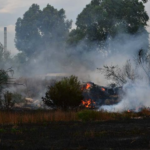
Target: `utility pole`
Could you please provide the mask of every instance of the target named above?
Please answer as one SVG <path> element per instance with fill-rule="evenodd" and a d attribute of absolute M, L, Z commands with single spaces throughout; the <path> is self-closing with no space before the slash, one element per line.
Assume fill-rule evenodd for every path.
<path fill-rule="evenodd" d="M 7 51 L 7 27 L 4 27 L 4 51 Z"/>

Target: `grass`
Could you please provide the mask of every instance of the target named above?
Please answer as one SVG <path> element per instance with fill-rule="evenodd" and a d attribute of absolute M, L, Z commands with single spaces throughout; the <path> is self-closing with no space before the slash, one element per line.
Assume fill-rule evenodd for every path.
<path fill-rule="evenodd" d="M 76 111 L 70 111 L 66 112 L 58 110 L 56 111 L 37 110 L 35 110 L 22 112 L 18 111 L 19 112 L 11 111 L 0 111 L 0 123 L 1 125 L 6 124 L 34 124 L 39 123 L 46 124 L 49 122 L 68 121 L 99 121 L 118 120 L 124 120 L 136 118 L 150 117 L 150 110 L 149 110 L 145 108 L 146 109 L 144 109 L 137 113 L 133 112 L 128 112 L 126 111 L 122 113 L 112 113 L 104 111 L 87 110 L 83 110 L 75 112 Z M 1 130 L 0 132 L 2 132 Z"/>
<path fill-rule="evenodd" d="M 0 111 L 0 124 L 26 124 L 26 123 L 28 124 L 33 123 L 31 124 L 37 123 L 41 123 L 46 124 L 47 122 L 58 121 L 73 121 L 77 120 L 77 118 L 76 113 L 72 111 L 68 112 L 56 111 L 50 111 L 34 110 L 36 111 L 22 112 L 5 111 Z"/>

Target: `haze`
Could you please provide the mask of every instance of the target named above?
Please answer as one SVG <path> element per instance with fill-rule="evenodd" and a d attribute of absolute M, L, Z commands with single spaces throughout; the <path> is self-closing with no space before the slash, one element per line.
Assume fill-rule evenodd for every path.
<path fill-rule="evenodd" d="M 22 17 L 23 15 L 29 8 L 33 3 L 39 4 L 41 9 L 47 5 L 48 3 L 58 9 L 62 9 L 61 8 L 65 9 L 67 18 L 73 20 L 73 23 L 72 28 L 76 27 L 75 26 L 76 17 L 91 0 L 83 0 L 85 1 L 78 0 L 74 1 L 66 0 L 25 0 L 27 1 L 21 0 L 7 0 L 3 1 L 1 0 L 0 13 L 0 21 L 1 19 L 0 26 L 0 41 L 3 45 L 3 29 L 6 25 L 8 29 L 8 50 L 11 51 L 12 54 L 16 54 L 17 53 L 17 49 L 16 49 L 14 44 L 15 30 L 15 24 L 17 20 L 17 18 Z M 150 0 L 146 5 L 146 9 L 150 17 Z M 150 27 L 148 27 L 148 31 L 150 32 Z M 148 22 L 149 26 L 150 26 L 150 21 Z"/>

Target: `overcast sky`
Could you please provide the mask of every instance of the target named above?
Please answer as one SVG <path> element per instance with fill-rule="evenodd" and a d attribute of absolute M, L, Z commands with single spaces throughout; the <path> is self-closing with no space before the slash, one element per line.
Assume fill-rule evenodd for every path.
<path fill-rule="evenodd" d="M 73 20 L 73 22 L 74 24 L 77 16 L 83 9 L 86 5 L 86 4 L 90 3 L 91 0 L 74 0 L 76 1 L 68 0 L 4 0 L 0 0 L 0 41 L 3 45 L 3 33 L 3 29 L 6 25 L 7 26 L 8 34 L 8 50 L 10 50 L 14 55 L 17 51 L 14 45 L 15 27 L 15 25 L 17 18 L 22 17 L 23 15 L 33 3 L 39 4 L 41 9 L 47 5 L 48 3 L 58 9 L 64 8 L 65 9 L 67 18 Z M 146 9 L 150 17 L 150 0 L 149 1 L 146 5 Z M 149 33 L 150 31 L 150 27 L 148 29 Z M 149 24 L 150 26 L 150 21 L 149 20 Z"/>

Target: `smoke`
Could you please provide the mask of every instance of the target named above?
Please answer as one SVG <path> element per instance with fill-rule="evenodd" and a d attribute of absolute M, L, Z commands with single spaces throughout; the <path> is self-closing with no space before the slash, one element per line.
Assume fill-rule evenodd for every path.
<path fill-rule="evenodd" d="M 128 81 L 122 86 L 122 91 L 120 94 L 121 99 L 119 103 L 114 105 L 106 105 L 102 106 L 98 109 L 103 110 L 104 110 L 112 112 L 121 112 L 129 110 L 135 111 L 136 112 L 141 110 L 141 108 L 145 108 L 150 107 L 150 64 L 149 62 L 150 60 L 146 61 L 143 59 L 142 59 L 140 64 L 139 65 L 136 61 L 137 58 L 139 53 L 137 52 L 141 49 L 147 50 L 146 53 L 148 57 L 149 52 L 148 47 L 144 40 L 142 40 L 142 38 L 144 35 L 144 33 L 143 33 L 139 35 L 135 37 L 134 37 L 127 35 L 128 38 L 125 38 L 126 43 L 122 44 L 123 47 L 127 48 L 127 50 L 124 54 L 124 52 L 121 53 L 123 54 L 118 57 L 112 57 L 112 61 L 116 62 L 118 62 L 114 60 L 118 58 L 124 60 L 132 59 L 132 69 L 134 69 L 134 72 L 136 76 L 136 78 L 134 81 L 129 79 L 125 79 Z M 122 63 L 120 60 L 120 64 L 118 61 L 119 66 L 123 69 Z M 114 45 L 118 47 L 120 47 L 120 43 L 119 45 Z"/>
<path fill-rule="evenodd" d="M 124 93 L 123 97 L 119 103 L 115 105 L 110 106 L 103 106 L 99 109 L 101 109 L 112 112 L 121 112 L 129 110 L 135 111 L 140 111 L 141 108 L 145 108 L 150 107 L 150 87 L 148 83 L 144 80 L 136 80 L 135 82 L 131 81 L 129 81 L 123 86 L 123 90 L 125 94 Z"/>
<path fill-rule="evenodd" d="M 33 78 L 37 77 L 43 79 L 43 83 L 47 77 L 47 74 L 49 74 L 49 79 L 53 79 L 52 78 L 51 74 L 56 73 L 58 76 L 65 72 L 65 76 L 74 75 L 78 76 L 81 82 L 85 82 L 90 81 L 100 85 L 104 85 L 104 86 L 108 85 L 111 81 L 106 80 L 105 77 L 96 69 L 104 66 L 102 65 L 118 65 L 121 69 L 127 60 L 134 60 L 140 49 L 148 50 L 148 33 L 144 29 L 142 33 L 140 28 L 140 31 L 133 35 L 121 32 L 113 38 L 109 37 L 104 44 L 104 47 L 100 47 L 98 42 L 92 43 L 90 47 L 87 51 L 87 44 L 85 39 L 80 42 L 76 47 L 68 48 L 64 46 L 60 45 L 55 46 L 51 46 L 45 49 L 44 50 L 41 44 L 41 50 L 37 53 L 29 60 L 24 59 L 24 62 L 21 63 L 17 61 L 12 61 L 14 62 L 6 65 L 13 68 L 15 73 L 14 76 L 16 78 L 24 77 L 25 78 L 30 78 L 29 82 L 31 86 L 25 88 L 35 92 L 37 94 L 35 98 L 41 100 L 42 95 L 46 92 L 47 84 L 39 83 Z M 124 92 L 127 93 L 123 97 L 122 101 L 118 105 L 102 107 L 110 111 L 114 110 L 117 111 L 122 111 L 126 109 L 133 109 L 139 106 L 139 105 L 144 106 L 148 106 L 148 94 L 149 85 L 145 84 L 148 82 L 141 80 L 134 82 L 128 81 L 123 87 Z M 140 75 L 143 76 L 142 71 L 139 71 Z M 41 87 L 40 90 L 35 90 L 39 87 Z M 32 45 L 32 42 L 27 44 Z M 23 95 L 25 93 L 20 91 Z M 57 40 L 53 43 L 57 43 Z M 144 101 L 143 98 L 147 100 Z M 21 61 L 23 60 L 21 57 Z"/>
<path fill-rule="evenodd" d="M 26 96 L 36 99 L 36 103 L 41 104 L 41 98 L 45 93 L 48 84 L 44 84 L 46 78 L 51 79 L 56 75 L 57 76 L 61 75 L 64 72 L 65 76 L 74 75 L 78 76 L 81 82 L 85 82 L 90 81 L 100 85 L 106 86 L 112 82 L 105 79 L 104 75 L 103 75 L 96 69 L 104 66 L 102 65 L 118 65 L 121 69 L 126 61 L 130 59 L 134 66 L 134 60 L 137 56 L 139 49 L 148 50 L 147 32 L 144 31 L 139 34 L 134 35 L 130 35 L 125 33 L 121 33 L 113 38 L 108 38 L 104 44 L 104 48 L 98 46 L 97 43 L 93 44 L 87 52 L 85 49 L 86 44 L 85 40 L 81 41 L 76 47 L 69 48 L 61 47 L 51 47 L 45 50 L 42 50 L 31 59 L 26 63 L 20 66 L 20 69 L 16 68 L 17 63 L 14 63 L 12 67 L 14 68 L 15 76 L 17 78 L 23 77 L 26 78 L 31 78 L 28 81 L 29 86 L 23 89 L 33 91 L 37 96 Z M 146 83 L 144 80 L 140 81 L 132 82 L 129 80 L 123 87 L 124 92 L 126 93 L 119 104 L 111 106 L 104 106 L 101 108 L 110 111 L 122 111 L 128 109 L 134 109 L 140 106 L 149 106 L 148 99 L 149 95 L 148 92 L 150 87 Z M 35 80 L 36 77 L 41 78 L 41 83 L 38 84 L 38 80 Z M 139 69 L 139 72 L 142 77 L 144 75 L 143 71 Z M 25 92 L 19 91 L 25 96 Z M 56 74 L 53 76 L 54 72 Z"/>

